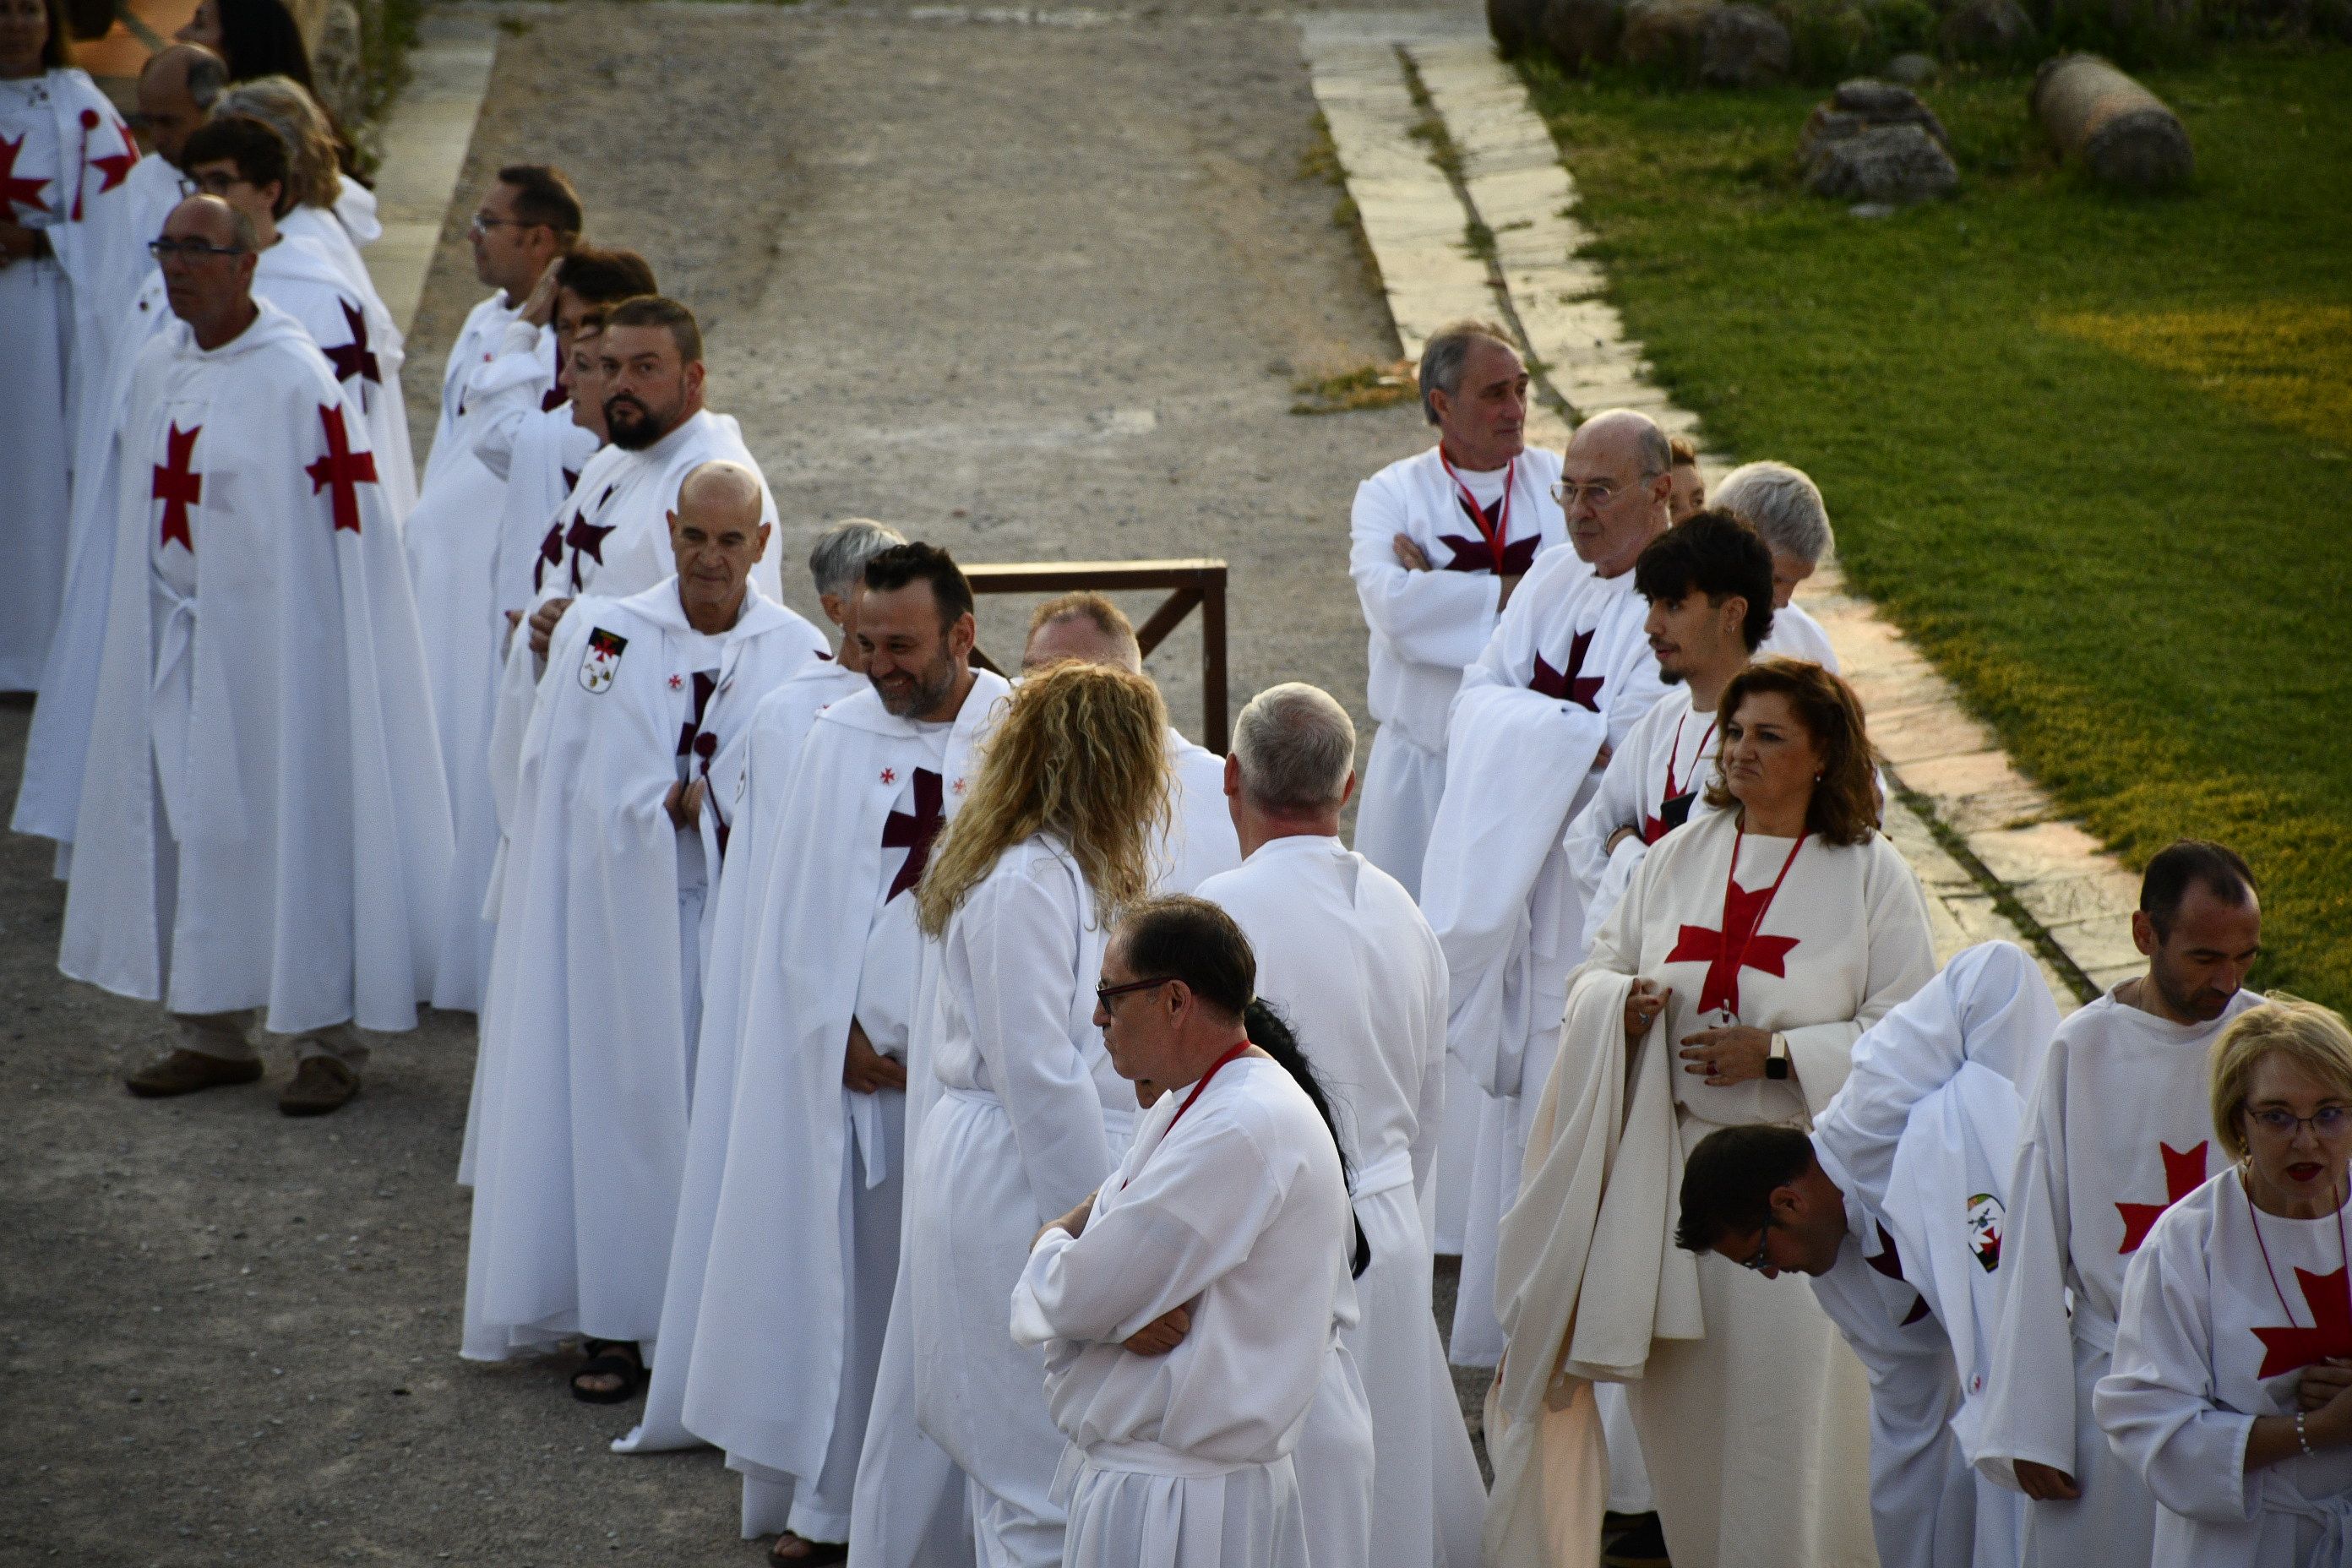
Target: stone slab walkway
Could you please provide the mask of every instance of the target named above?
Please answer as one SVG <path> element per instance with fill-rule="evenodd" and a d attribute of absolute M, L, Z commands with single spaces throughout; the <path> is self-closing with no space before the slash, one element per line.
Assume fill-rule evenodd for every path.
<path fill-rule="evenodd" d="M 379 128 L 383 158 L 376 193 L 384 234 L 366 252 L 368 266 L 383 300 L 404 335 L 412 327 L 491 76 L 498 39 L 494 16 L 485 10 L 440 6 L 425 15 L 408 58 L 410 77 Z M 404 382 L 412 404 L 422 395 L 428 409 L 436 405 L 440 364 L 416 365 L 413 359 Z"/>
<path fill-rule="evenodd" d="M 1634 407 L 1701 441 L 1702 465 L 1716 479 L 1736 459 L 1708 447 L 1696 417 L 1672 402 L 1607 297 L 1603 269 L 1582 256 L 1593 236 L 1578 218 L 1575 183 L 1518 79 L 1496 56 L 1476 19 L 1401 11 L 1318 13 L 1299 24 L 1311 79 L 1380 270 L 1385 297 L 1409 355 L 1444 321 L 1467 315 L 1502 316 L 1523 341 L 1538 385 L 1530 437 L 1557 444 L 1581 416 L 1610 407 Z M 1804 603 L 1828 631 L 1898 788 L 1885 825 L 1927 889 L 1941 955 L 1981 940 L 2010 939 L 2036 952 L 2062 1005 L 2069 1007 L 2141 968 L 2125 918 L 2137 904 L 2137 880 L 2084 832 L 2057 817 L 2049 798 L 2016 770 L 1988 729 L 1963 710 L 1952 688 L 1828 563 L 1808 588 Z"/>

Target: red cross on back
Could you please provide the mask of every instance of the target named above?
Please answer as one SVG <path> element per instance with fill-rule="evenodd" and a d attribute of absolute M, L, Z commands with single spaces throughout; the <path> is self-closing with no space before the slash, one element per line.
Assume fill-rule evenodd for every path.
<path fill-rule="evenodd" d="M 378 476 L 372 452 L 352 450 L 341 407 L 323 405 L 319 408 L 327 447 L 327 453 L 304 469 L 313 484 L 313 495 L 331 488 L 332 530 L 362 532 L 356 489 L 357 483 L 376 483 Z"/>

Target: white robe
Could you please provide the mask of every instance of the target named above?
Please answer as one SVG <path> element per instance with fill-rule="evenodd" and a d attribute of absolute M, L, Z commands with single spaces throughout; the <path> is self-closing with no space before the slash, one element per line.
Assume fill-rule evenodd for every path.
<path fill-rule="evenodd" d="M 854 1019 L 881 1054 L 907 1059 L 923 942 L 915 921 L 915 886 L 929 853 L 923 814 L 944 825 L 967 798 L 974 752 L 991 731 L 1005 683 L 981 671 L 952 724 L 925 724 L 889 714 L 871 688 L 828 706 L 813 723 L 778 805 L 773 845 L 747 911 L 757 927 L 741 968 L 742 1013 L 734 1097 L 683 1399 L 684 1427 L 728 1450 L 730 1464 L 744 1472 L 746 1536 L 788 1528 L 812 1541 L 847 1540 L 851 1500 L 900 1251 L 905 1094 L 851 1092 L 842 1082 L 846 1037 Z"/>
<path fill-rule="evenodd" d="M 1065 1509 L 1050 1496 L 1064 1445 L 1045 1401 L 1043 1355 L 1009 1340 L 1003 1310 L 1036 1231 L 1098 1187 L 1127 1151 L 1137 1120 L 1133 1086 L 1114 1073 L 1091 1016 L 1108 934 L 1078 865 L 1061 844 L 1041 836 L 1009 847 L 952 916 L 941 944 L 936 1069 L 941 1090 L 921 1126 L 904 1262 L 909 1269 L 919 1423 L 969 1477 L 981 1560 L 992 1568 L 1027 1568 L 1061 1562 Z"/>
<path fill-rule="evenodd" d="M 1360 486 L 1351 510 L 1349 567 L 1369 631 L 1367 701 L 1379 730 L 1368 759 L 1357 821 L 1357 847 L 1418 897 L 1423 851 L 1443 789 L 1447 714 L 1464 668 L 1478 657 L 1499 621 L 1500 584 L 1488 543 L 1435 447 L 1384 468 Z M 1512 573 L 1527 573 L 1536 555 L 1565 542 L 1565 519 L 1549 491 L 1561 474 L 1559 455 L 1537 448 L 1522 453 L 1506 471 L 1460 473 L 1462 483 L 1491 515 L 1502 503 L 1507 471 L 1510 480 L 1504 563 Z M 1396 561 L 1392 541 L 1400 532 L 1412 539 L 1433 565 L 1430 571 L 1409 571 Z"/>
<path fill-rule="evenodd" d="M 1842 668 L 1826 632 L 1810 614 L 1793 602 L 1774 611 L 1772 627 L 1754 656 L 1758 659 L 1778 657 L 1791 658 L 1816 663 L 1834 674 Z"/>
<path fill-rule="evenodd" d="M 676 828 L 663 805 L 667 792 L 736 736 L 763 696 L 825 646 L 806 620 L 753 592 L 727 633 L 694 632 L 670 578 L 626 600 L 579 599 L 560 624 L 523 752 L 518 815 L 484 1016 L 463 1354 L 484 1361 L 544 1349 L 569 1334 L 639 1342 L 652 1359 L 682 1173 L 698 1014 L 701 918 L 709 869 L 719 857 L 718 816 L 707 805 L 693 833 Z"/>
<path fill-rule="evenodd" d="M 1477 1116 L 1476 1153 L 1464 1228 L 1462 1277 L 1449 1351 L 1455 1364 L 1493 1365 L 1504 1349 L 1492 1296 L 1496 1223 L 1517 1194 L 1534 1100 L 1550 1068 L 1568 975 L 1582 954 L 1583 913 L 1563 846 L 1564 831 L 1598 785 L 1600 750 L 1621 743 L 1664 691 L 1643 628 L 1647 605 L 1633 590 L 1631 571 L 1602 580 L 1569 550 L 1539 556 L 1480 658 L 1465 671 L 1449 727 L 1450 777 L 1423 864 L 1421 902 L 1449 961 L 1449 1048 L 1470 1077 Z"/>
<path fill-rule="evenodd" d="M 1537 1111 L 1520 1195 L 1500 1227 L 1496 1294 L 1511 1342 L 1487 1425 L 1497 1479 L 1488 1521 L 1489 1563 L 1517 1568 L 1597 1524 L 1598 1425 L 1576 1381 L 1598 1375 L 1625 1382 L 1671 1554 L 1681 1568 L 1802 1563 L 1837 1568 L 1875 1560 L 1866 1500 L 1850 1479 L 1866 1472 L 1867 1398 L 1861 1369 L 1817 1304 L 1723 1259 L 1672 1252 L 1683 1152 L 1716 1125 L 1810 1124 L 1844 1082 L 1855 1039 L 1936 973 L 1924 897 L 1898 850 L 1881 835 L 1848 847 L 1809 839 L 1791 862 L 1791 840 L 1748 837 L 1737 870 L 1749 912 L 1731 923 L 1756 935 L 1724 950 L 1723 912 L 1738 817 L 1728 812 L 1691 824 L 1655 845 L 1570 986 L 1560 1051 Z M 1795 1079 L 1712 1087 L 1682 1068 L 1679 1040 L 1706 1024 L 1700 1012 L 1726 1002 L 1741 1022 L 1787 1036 Z M 1673 995 L 1636 1048 L 1622 1047 L 1622 1003 L 1633 976 L 1657 979 Z M 1786 866 L 1786 879 L 1759 921 L 1752 910 Z"/>
<path fill-rule="evenodd" d="M 68 975 L 185 1014 L 266 1007 L 271 1031 L 299 1034 L 351 1020 L 375 1030 L 407 1030 L 430 984 L 431 920 L 446 872 L 450 834 L 428 710 L 415 672 L 421 659 L 415 611 L 399 566 L 397 533 L 377 494 L 358 416 L 301 327 L 265 300 L 253 326 L 209 352 L 179 322 L 143 349 L 102 482 L 116 495 L 104 639 L 84 711 L 89 738 L 77 816 L 82 830 L 68 894 L 59 965 Z"/>
<path fill-rule="evenodd" d="M 58 616 L 70 553 L 71 489 L 81 435 L 112 382 L 110 357 L 118 322 L 148 264 L 143 244 L 156 234 L 138 232 L 136 196 L 129 183 L 141 155 L 119 113 L 81 70 L 65 68 L 0 84 L 0 146 L 6 149 L 9 179 L 0 213 L 47 237 L 51 257 L 0 268 L 0 493 L 7 501 L 0 519 L 0 690 L 34 690 L 40 682 Z"/>
<path fill-rule="evenodd" d="M 376 310 L 386 310 L 360 252 L 360 245 L 339 214 L 352 192 L 365 197 L 373 223 L 373 195 L 347 177 L 341 181 L 343 193 L 333 208 L 299 205 L 277 220 L 281 233 L 304 237 L 316 242 L 331 258 L 349 288 L 372 301 Z"/>
<path fill-rule="evenodd" d="M 2105 1438 L 2159 1503 L 2149 1559 L 2154 1568 L 2339 1568 L 2352 1558 L 2352 1451 L 2335 1447 L 2250 1471 L 2243 1459 L 2255 1416 L 2295 1415 L 2301 1370 L 2315 1360 L 2352 1354 L 2352 1301 L 2347 1301 L 2344 1213 L 2302 1221 L 2253 1213 L 2239 1170 L 2227 1167 L 2161 1215 L 2128 1267 L 2111 1369 L 2096 1384 L 2093 1402 Z"/>
<path fill-rule="evenodd" d="M 314 239 L 289 231 L 258 257 L 252 288 L 257 296 L 267 298 L 300 321 L 333 368 L 353 405 L 364 416 L 371 448 L 376 454 L 380 484 L 396 521 L 404 528 L 416 500 L 415 476 L 400 376 L 404 358 L 401 335 L 373 292 L 355 290 L 325 248 Z"/>
<path fill-rule="evenodd" d="M 1591 946 L 1652 844 L 1685 820 L 1712 812 L 1705 800 L 1719 746 L 1718 713 L 1695 711 L 1687 685 L 1673 685 L 1633 727 L 1612 754 L 1593 794 L 1568 827 L 1563 847 L 1582 907 L 1583 929 L 1579 950 Z M 1607 841 L 1622 827 L 1636 830 L 1611 851 Z"/>
<path fill-rule="evenodd" d="M 1224 758 L 1194 743 L 1171 725 L 1166 732 L 1170 769 L 1171 824 L 1154 856 L 1156 893 L 1192 893 L 1208 879 L 1234 868 L 1241 863 L 1238 841 L 1223 791 Z"/>
<path fill-rule="evenodd" d="M 1314 1105 L 1277 1062 L 1246 1055 L 1225 1064 L 1202 1086 L 1168 1092 L 1152 1109 L 1117 1173 L 1104 1184 L 1082 1237 L 1048 1229 L 1026 1260 L 1011 1300 L 1013 1339 L 1045 1350 L 1045 1391 L 1055 1421 L 1081 1456 L 1069 1485 L 1067 1568 L 1307 1568 L 1311 1558 L 1290 1455 L 1320 1389 L 1354 1235 L 1337 1150 Z M 1137 1356 L 1119 1342 L 1181 1304 L 1193 1318 L 1185 1340 L 1163 1357 Z"/>
<path fill-rule="evenodd" d="M 1996 1480 L 2012 1486 L 2017 1458 L 2049 1465 L 2073 1475 L 2083 1494 L 2076 1501 L 2027 1502 L 2023 1562 L 2046 1568 L 2074 1568 L 2106 1552 L 2144 1561 L 2154 1539 L 2155 1503 L 2138 1477 L 2116 1457 L 2093 1419 L 2090 1392 L 2107 1369 L 2126 1264 L 2159 1213 L 2229 1163 L 2211 1130 L 2207 1089 L 2210 1044 L 2231 1017 L 2262 1001 L 2256 994 L 2241 991 L 2221 1018 L 2209 1025 L 2179 1026 L 2105 994 L 2070 1016 L 2059 1028 L 2029 1097 L 2004 1243 L 2004 1278 L 1975 1462 Z"/>
<path fill-rule="evenodd" d="M 127 180 L 131 206 L 126 217 L 126 234 L 134 244 L 143 246 L 147 241 L 161 237 L 163 226 L 172 210 L 194 190 L 194 185 L 177 167 L 161 154 L 150 153 L 132 166 Z"/>
<path fill-rule="evenodd" d="M 1284 1016 L 1328 1089 L 1355 1167 L 1350 1196 L 1371 1248 L 1370 1267 L 1356 1282 L 1360 1321 L 1342 1339 L 1363 1379 L 1374 1437 L 1377 1468 L 1369 1568 L 1475 1568 L 1485 1494 L 1430 1308 L 1432 1278 L 1427 1205 L 1444 1088 L 1446 970 L 1436 939 L 1402 884 L 1335 839 L 1297 835 L 1265 842 L 1237 869 L 1206 881 L 1198 891 L 1233 914 L 1257 956 L 1257 993 Z M 1300 1483 L 1311 1491 L 1316 1479 L 1310 1453 Z"/>

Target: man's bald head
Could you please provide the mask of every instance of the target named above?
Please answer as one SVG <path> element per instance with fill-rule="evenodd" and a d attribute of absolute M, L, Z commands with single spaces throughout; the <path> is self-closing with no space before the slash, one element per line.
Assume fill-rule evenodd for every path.
<path fill-rule="evenodd" d="M 1572 548 L 1602 578 L 1612 578 L 1630 570 L 1644 547 L 1668 526 L 1673 455 L 1667 436 L 1653 418 L 1638 411 L 1620 409 L 1598 413 L 1578 426 L 1563 455 L 1562 491 Z"/>
<path fill-rule="evenodd" d="M 1107 596 L 1080 591 L 1047 602 L 1035 611 L 1021 660 L 1024 672 L 1033 672 L 1058 662 L 1072 661 L 1111 667 L 1134 674 L 1142 674 L 1142 655 L 1139 639 L 1128 617 Z"/>
<path fill-rule="evenodd" d="M 1568 445 L 1568 452 L 1601 459 L 1637 476 L 1646 473 L 1664 474 L 1673 464 L 1672 444 L 1664 431 L 1651 416 L 1635 409 L 1613 409 L 1596 414 L 1578 427 Z"/>
<path fill-rule="evenodd" d="M 216 195 L 200 195 L 183 199 L 166 217 L 161 237 L 168 247 L 160 261 L 169 303 L 174 314 L 189 324 L 200 346 L 209 350 L 236 336 L 255 317 L 249 291 L 257 261 L 257 237 L 252 222 Z"/>
<path fill-rule="evenodd" d="M 151 57 L 138 81 L 136 124 L 146 132 L 153 150 L 175 167 L 181 166 L 182 150 L 188 136 L 208 118 L 229 84 L 226 64 L 217 53 L 198 44 L 176 43 Z"/>
<path fill-rule="evenodd" d="M 759 476 L 743 465 L 729 460 L 716 459 L 703 463 L 689 472 L 681 482 L 678 493 L 678 514 L 713 522 L 723 521 L 746 521 L 756 528 L 765 501 Z"/>

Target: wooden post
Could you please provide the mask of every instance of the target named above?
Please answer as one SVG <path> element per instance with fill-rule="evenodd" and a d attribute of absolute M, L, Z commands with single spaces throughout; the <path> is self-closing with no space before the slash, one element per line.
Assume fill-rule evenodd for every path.
<path fill-rule="evenodd" d="M 2185 184 L 2194 172 L 2194 153 L 2189 136 L 2178 116 L 2148 89 L 2097 55 L 2077 54 L 2054 58 L 2039 68 L 2029 98 L 2032 112 L 2063 157 L 2078 162 L 2103 184 L 2147 193 Z"/>

